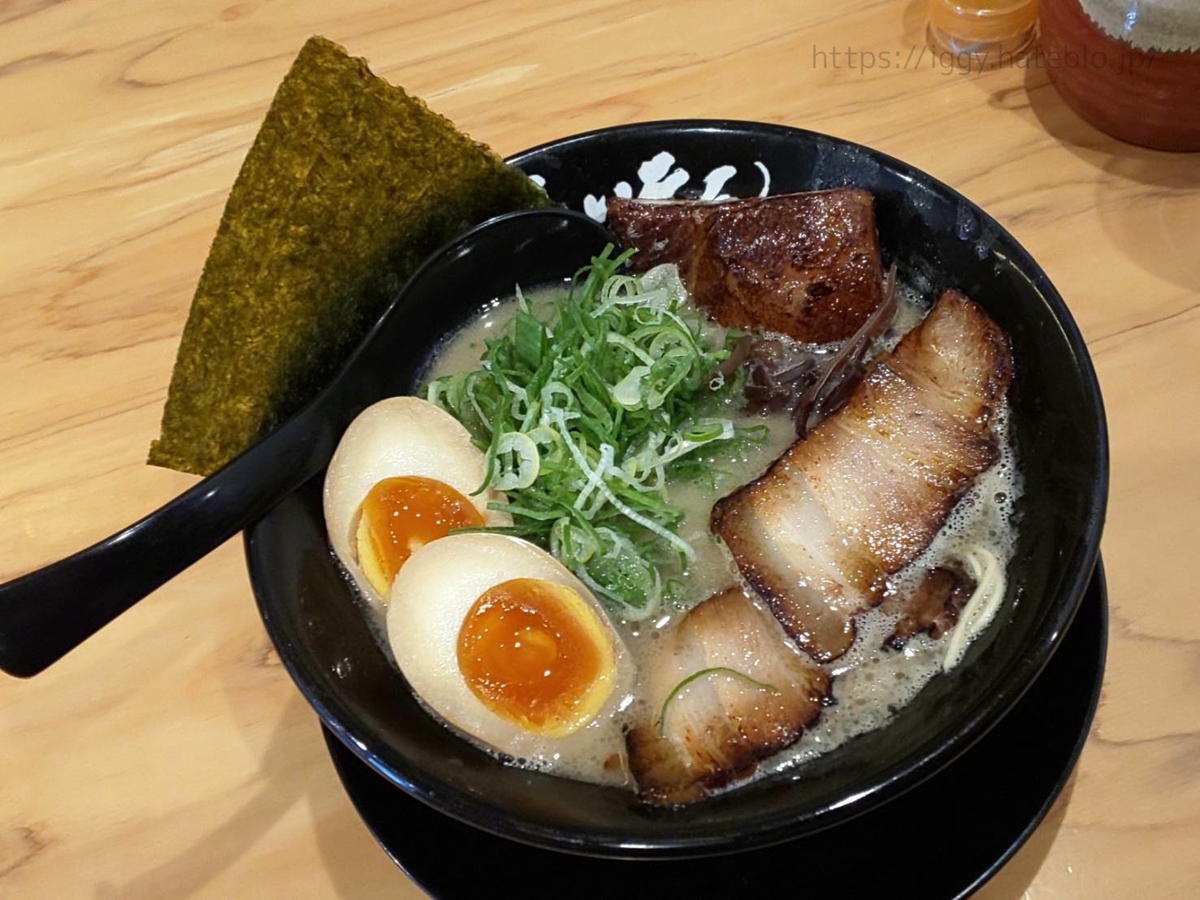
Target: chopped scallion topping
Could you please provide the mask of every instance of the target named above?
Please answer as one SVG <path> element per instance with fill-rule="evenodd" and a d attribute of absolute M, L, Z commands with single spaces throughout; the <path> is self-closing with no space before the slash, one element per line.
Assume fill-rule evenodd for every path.
<path fill-rule="evenodd" d="M 740 678 L 752 686 L 772 694 L 780 694 L 779 689 L 772 685 L 761 682 L 738 670 L 729 667 L 717 666 L 702 669 L 686 677 L 669 692 L 661 708 L 658 723 L 658 730 L 660 735 L 665 734 L 665 724 L 667 712 L 670 705 L 681 693 L 687 687 L 699 679 L 718 674 Z"/>
<path fill-rule="evenodd" d="M 630 253 L 614 256 L 610 246 L 575 276 L 566 292 L 544 311 L 533 308 L 519 290 L 514 315 L 501 336 L 488 341 L 478 368 L 430 382 L 426 397 L 462 421 L 487 457 L 485 484 L 506 492 L 514 526 L 505 529 L 545 546 L 625 620 L 650 617 L 674 590 L 694 551 L 677 533 L 684 513 L 668 501 L 668 480 L 697 473 L 696 450 L 759 437 L 752 429 L 737 429 L 726 414 L 741 401 L 741 377 L 723 377 L 719 367 L 730 351 L 705 333 L 702 315 L 686 303 L 686 293 L 674 266 L 660 266 L 638 277 L 619 272 Z"/>

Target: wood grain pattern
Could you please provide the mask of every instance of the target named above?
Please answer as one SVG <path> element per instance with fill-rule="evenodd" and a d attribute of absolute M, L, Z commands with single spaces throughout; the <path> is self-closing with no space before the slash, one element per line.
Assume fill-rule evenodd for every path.
<path fill-rule="evenodd" d="M 1190 566 L 1200 528 L 1200 199 L 1200 157 L 1140 150 L 1105 138 L 1064 107 L 1038 64 L 963 75 L 922 52 L 923 4 L 883 0 L 848 5 L 807 2 L 447 0 L 300 2 L 263 0 L 12 0 L 0 5 L 0 522 L 0 579 L 15 576 L 105 536 L 180 492 L 194 479 L 142 465 L 159 416 L 188 303 L 230 186 L 278 81 L 305 38 L 317 32 L 336 40 L 504 154 L 570 132 L 638 120 L 684 116 L 756 119 L 808 127 L 871 145 L 933 173 L 985 207 L 1039 259 L 1070 304 L 1092 348 L 1107 402 L 1112 439 L 1112 495 L 1104 544 L 1113 614 L 1108 675 L 1098 719 L 1070 788 L 1026 847 L 978 896 L 985 898 L 1191 897 L 1200 876 L 1200 615 Z M 230 542 L 38 679 L 0 683 L 0 895 L 27 898 L 421 897 L 375 846 L 338 787 L 312 716 L 280 667 L 255 614 L 238 542 Z"/>

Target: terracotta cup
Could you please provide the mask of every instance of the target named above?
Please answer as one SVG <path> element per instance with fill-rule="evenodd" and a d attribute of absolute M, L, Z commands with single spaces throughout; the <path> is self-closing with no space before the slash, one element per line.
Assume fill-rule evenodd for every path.
<path fill-rule="evenodd" d="M 1200 4 L 1183 0 L 1040 0 L 1040 51 L 1061 97 L 1085 119 L 1108 134 L 1131 143 L 1165 150 L 1200 151 Z"/>

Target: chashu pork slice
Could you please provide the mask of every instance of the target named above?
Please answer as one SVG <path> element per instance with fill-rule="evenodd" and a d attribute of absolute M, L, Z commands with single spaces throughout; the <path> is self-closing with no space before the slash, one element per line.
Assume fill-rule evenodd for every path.
<path fill-rule="evenodd" d="M 801 342 L 824 343 L 848 339 L 883 301 L 882 268 L 871 193 L 855 187 L 722 202 L 633 200 L 614 197 L 608 201 L 607 224 L 624 247 L 638 249 L 630 264 L 640 272 L 667 261 L 678 265 L 682 279 L 697 304 L 722 326 L 742 328 L 756 327 L 784 333 Z"/>
<path fill-rule="evenodd" d="M 864 544 L 846 535 L 817 499 L 806 478 L 786 453 L 763 477 L 717 504 L 713 511 L 712 529 L 723 538 L 745 579 L 768 604 L 789 635 L 816 660 L 826 662 L 843 654 L 855 639 L 854 614 L 877 603 L 882 596 L 886 575 Z"/>
<path fill-rule="evenodd" d="M 991 422 L 1011 379 L 1012 363 L 1007 337 L 977 305 L 957 291 L 945 291 L 923 322 L 904 337 L 894 351 L 872 368 L 845 406 L 787 452 L 793 464 L 805 474 L 819 503 L 828 511 L 843 535 L 861 541 L 889 575 L 906 565 L 927 546 L 974 479 L 997 459 L 998 446 Z"/>
<path fill-rule="evenodd" d="M 829 676 L 789 642 L 778 622 L 758 602 L 736 587 L 708 599 L 687 613 L 674 629 L 661 637 L 662 644 L 643 669 L 648 715 L 626 735 L 630 766 L 641 798 L 649 802 L 665 805 L 685 803 L 752 773 L 759 761 L 791 745 L 817 717 L 829 692 Z"/>
<path fill-rule="evenodd" d="M 790 635 L 817 660 L 827 661 L 843 654 L 854 638 L 853 615 L 879 601 L 884 578 L 907 564 L 926 547 L 975 478 L 995 461 L 999 449 L 991 422 L 1011 379 L 1012 363 L 1007 337 L 981 309 L 959 292 L 945 291 L 923 322 L 903 338 L 893 352 L 878 360 L 844 406 L 791 447 L 762 477 L 714 505 L 711 527 L 726 542 L 741 572 L 769 604 Z"/>

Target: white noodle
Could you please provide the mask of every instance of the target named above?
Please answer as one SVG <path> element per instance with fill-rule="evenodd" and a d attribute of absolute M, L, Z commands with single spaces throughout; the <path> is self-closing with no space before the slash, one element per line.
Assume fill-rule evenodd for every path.
<path fill-rule="evenodd" d="M 982 546 L 974 545 L 965 556 L 964 561 L 976 583 L 975 590 L 966 604 L 954 629 L 950 634 L 943 663 L 943 671 L 949 671 L 960 662 L 970 641 L 988 626 L 996 613 L 1004 596 L 1006 579 L 1004 572 L 996 556 Z"/>

